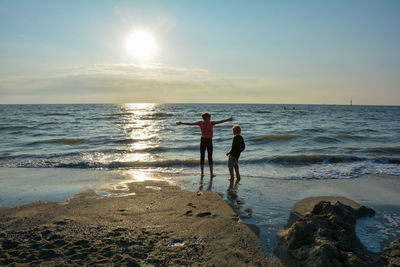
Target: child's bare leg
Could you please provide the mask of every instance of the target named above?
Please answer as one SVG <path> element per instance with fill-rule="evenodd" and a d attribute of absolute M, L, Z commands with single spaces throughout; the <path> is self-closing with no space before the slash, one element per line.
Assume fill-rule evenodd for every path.
<path fill-rule="evenodd" d="M 234 190 L 233 189 L 233 185 L 234 187 L 233 181 L 234 181 L 231 177 L 229 186 L 228 191 Z"/>
<path fill-rule="evenodd" d="M 202 191 L 203 189 L 204 184 L 203 181 L 203 177 L 202 175 L 199 183 L 199 190 Z"/>
<path fill-rule="evenodd" d="M 204 175 L 204 164 L 202 164 L 200 165 L 201 169 L 201 177 L 205 176 Z"/>
<path fill-rule="evenodd" d="M 209 165 L 210 171 L 210 177 L 212 178 L 216 176 L 213 174 L 213 164 L 211 164 Z"/>
<path fill-rule="evenodd" d="M 228 163 L 228 167 L 230 175 L 230 182 L 233 183 L 234 179 L 234 170 L 233 172 L 234 165 L 233 158 L 230 154 L 229 156 Z"/>
<path fill-rule="evenodd" d="M 231 183 L 233 183 L 234 179 L 234 174 L 233 167 L 229 166 L 230 180 Z"/>
<path fill-rule="evenodd" d="M 239 166 L 236 164 L 234 167 L 236 174 L 236 183 L 238 183 L 241 179 L 239 171 Z M 232 175 L 233 177 L 233 174 Z"/>
<path fill-rule="evenodd" d="M 211 176 L 209 183 L 208 188 L 207 186 L 207 191 L 211 191 L 213 182 L 213 178 Z"/>

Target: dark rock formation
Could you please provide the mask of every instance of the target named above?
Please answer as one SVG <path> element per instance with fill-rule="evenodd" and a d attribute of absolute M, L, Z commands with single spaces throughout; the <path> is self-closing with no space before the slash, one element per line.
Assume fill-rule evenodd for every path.
<path fill-rule="evenodd" d="M 303 205 L 301 212 L 291 211 L 297 215 L 291 217 L 287 226 L 283 228 L 278 232 L 277 241 L 277 246 L 274 252 L 284 263 L 290 266 L 381 266 L 385 264 L 384 259 L 378 255 L 367 250 L 362 244 L 356 235 L 355 228 L 356 220 L 361 217 L 374 215 L 374 210 L 364 207 L 354 208 L 337 201 L 333 204 L 328 201 L 320 201 L 310 210 L 306 213 Z"/>

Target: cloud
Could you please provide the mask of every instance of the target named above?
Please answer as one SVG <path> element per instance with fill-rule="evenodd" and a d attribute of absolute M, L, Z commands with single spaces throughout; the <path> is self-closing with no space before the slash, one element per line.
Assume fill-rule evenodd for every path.
<path fill-rule="evenodd" d="M 180 80 L 205 79 L 209 74 L 207 70 L 196 68 L 189 69 L 185 68 L 171 67 L 160 64 L 137 65 L 135 64 L 98 64 L 94 65 L 88 66 L 76 72 L 76 74 L 85 75 L 100 75 L 103 77 L 114 77 L 133 79 L 146 79 L 169 80 L 177 79 Z"/>
<path fill-rule="evenodd" d="M 60 102 L 70 99 L 76 99 L 76 93 L 86 102 L 110 101 L 123 102 L 139 100 L 149 102 L 181 102 L 185 100 L 199 102 L 195 100 L 205 101 L 209 99 L 221 99 L 215 90 L 221 90 L 226 87 L 232 87 L 232 83 L 211 75 L 207 70 L 196 68 L 183 68 L 166 66 L 162 64 L 141 65 L 129 64 L 98 64 L 90 65 L 73 66 L 69 68 L 60 70 L 50 75 L 9 77 L 0 79 L 0 94 L 9 99 L 24 99 L 32 95 L 39 95 L 50 101 Z"/>
<path fill-rule="evenodd" d="M 0 78 L 0 103 L 106 103 L 147 102 L 168 103 L 181 102 L 254 103 L 323 103 L 327 104 L 338 103 L 347 104 L 350 99 L 356 100 L 358 95 L 363 95 L 356 86 L 346 88 L 342 81 L 332 82 L 314 79 L 312 81 L 286 78 L 278 79 L 263 77 L 254 78 L 244 77 L 223 77 L 212 74 L 207 70 L 199 68 L 185 68 L 168 66 L 161 64 L 140 65 L 134 64 L 96 64 L 92 65 L 82 65 L 56 70 L 51 74 L 39 76 L 24 76 Z"/>

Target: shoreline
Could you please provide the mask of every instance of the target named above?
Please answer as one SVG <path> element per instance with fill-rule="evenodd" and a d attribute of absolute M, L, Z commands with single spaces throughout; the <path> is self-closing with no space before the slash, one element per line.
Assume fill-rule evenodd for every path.
<path fill-rule="evenodd" d="M 287 222 L 290 210 L 297 201 L 314 196 L 342 196 L 374 209 L 376 213 L 375 217 L 357 220 L 357 234 L 364 245 L 372 251 L 379 252 L 396 237 L 400 236 L 400 232 L 396 224 L 400 219 L 399 195 L 400 185 L 398 177 L 392 176 L 365 175 L 356 179 L 296 180 L 273 179 L 243 176 L 241 182 L 233 194 L 227 192 L 229 181 L 222 174 L 210 181 L 208 177 L 204 177 L 204 183 L 200 185 L 200 177 L 194 176 L 165 174 L 143 170 L 96 170 L 53 168 L 0 168 L 0 181 L 3 185 L 0 189 L 0 207 L 16 207 L 34 202 L 47 202 L 56 201 L 60 203 L 67 201 L 70 197 L 87 188 L 95 189 L 100 196 L 121 196 L 129 194 L 127 184 L 133 182 L 152 180 L 167 181 L 191 192 L 196 192 L 200 190 L 216 192 L 259 237 L 258 245 L 265 256 L 269 256 L 276 245 L 276 234 Z M 110 193 L 114 189 L 114 193 Z"/>
<path fill-rule="evenodd" d="M 3 250 L 0 260 L 2 264 L 18 263 L 47 264 L 129 264 L 133 266 L 143 264 L 166 265 L 214 265 L 227 266 L 232 265 L 267 266 L 269 262 L 257 247 L 258 238 L 238 217 L 232 209 L 216 192 L 192 192 L 162 181 L 131 182 L 124 193 L 132 194 L 122 197 L 101 197 L 93 190 L 84 190 L 63 204 L 53 203 L 37 203 L 9 209 L 0 209 L 0 214 L 3 219 L 0 224 L 0 237 Z M 110 193 L 120 192 L 111 189 Z"/>
<path fill-rule="evenodd" d="M 371 224 L 382 224 L 381 219 L 398 211 L 400 207 L 390 206 L 397 198 L 397 177 L 367 176 L 353 180 L 270 180 L 266 181 L 244 177 L 233 195 L 225 191 L 229 183 L 222 176 L 213 180 L 205 179 L 200 190 L 197 177 L 166 177 L 156 173 L 124 172 L 58 169 L 0 169 L 0 174 L 7 174 L 11 177 L 22 177 L 33 182 L 25 184 L 20 179 L 8 180 L 6 176 L 0 175 L 3 184 L 13 194 L 12 184 L 6 182 L 12 181 L 17 187 L 31 186 L 37 182 L 53 181 L 42 188 L 48 193 L 61 188 L 64 193 L 71 192 L 78 187 L 83 187 L 81 191 L 65 201 L 55 202 L 38 202 L 12 208 L 0 208 L 0 216 L 5 219 L 0 223 L 0 264 L 12 263 L 61 264 L 79 265 L 92 263 L 103 264 L 128 264 L 132 266 L 144 264 L 163 265 L 219 265 L 226 266 L 239 263 L 251 266 L 279 266 L 279 260 L 271 253 L 275 246 L 265 242 L 274 239 L 278 230 L 288 222 L 290 211 L 301 199 L 320 196 L 326 199 L 335 196 L 343 196 L 363 205 L 374 208 L 377 212 L 376 217 L 357 220 L 357 235 L 363 244 L 368 244 L 378 251 L 380 246 L 390 244 L 381 238 L 382 231 L 399 236 L 396 229 L 384 228 L 371 232 Z M 267 229 L 259 221 L 273 216 L 277 219 Z M 267 194 L 270 201 L 266 203 L 257 197 L 258 191 Z M 275 215 L 268 214 L 268 210 L 277 209 Z M 373 194 L 368 197 L 365 193 L 366 188 Z M 297 194 L 281 194 L 286 190 Z M 395 213 L 390 219 L 398 220 Z M 76 184 L 77 180 L 85 182 Z M 76 187 L 70 188 L 70 183 Z"/>

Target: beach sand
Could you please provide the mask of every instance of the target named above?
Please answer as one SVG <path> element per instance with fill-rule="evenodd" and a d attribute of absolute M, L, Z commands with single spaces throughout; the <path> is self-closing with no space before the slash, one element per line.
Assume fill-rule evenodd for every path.
<path fill-rule="evenodd" d="M 257 249 L 257 243 L 264 255 L 270 256 L 276 245 L 275 238 L 280 228 L 288 223 L 290 209 L 298 207 L 301 199 L 319 196 L 343 196 L 375 210 L 376 216 L 357 220 L 357 235 L 368 249 L 378 253 L 399 235 L 398 227 L 399 217 L 399 177 L 368 175 L 355 179 L 316 180 L 300 180 L 270 179 L 244 176 L 235 194 L 228 194 L 229 181 L 221 175 L 212 181 L 206 178 L 201 186 L 198 176 L 181 176 L 160 174 L 135 170 L 121 171 L 84 170 L 53 168 L 0 168 L 0 208 L 1 221 L 0 226 L 0 265 L 16 262 L 78 265 L 95 263 L 106 265 L 140 264 L 146 266 L 190 264 L 188 265 L 228 265 L 232 263 L 246 265 L 246 261 L 250 259 L 249 265 L 264 265 L 266 261 Z M 22 206 L 36 201 L 51 201 L 55 203 L 30 204 Z M 210 190 L 214 192 L 203 191 L 197 196 L 197 190 Z M 258 239 L 246 226 L 257 233 Z M 166 182 L 179 183 L 180 187 Z"/>
<path fill-rule="evenodd" d="M 238 217 L 232 209 L 216 192 L 196 192 L 183 190 L 178 186 L 162 181 L 145 181 L 128 184 L 129 191 L 125 191 L 126 195 L 122 197 L 101 197 L 93 190 L 85 190 L 75 195 L 65 203 L 37 203 L 9 209 L 0 209 L 0 246 L 0 265 L 16 263 L 50 266 L 57 265 L 102 265 L 151 266 L 178 265 L 253 266 L 268 266 L 269 262 L 257 247 L 258 238 Z"/>

